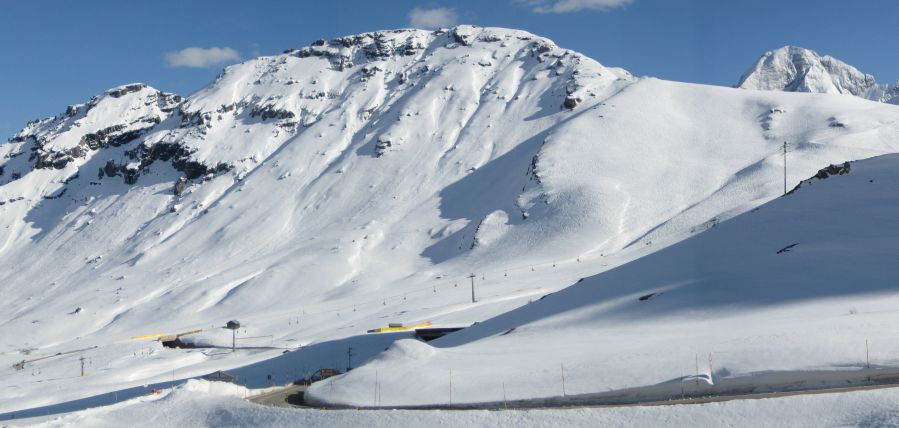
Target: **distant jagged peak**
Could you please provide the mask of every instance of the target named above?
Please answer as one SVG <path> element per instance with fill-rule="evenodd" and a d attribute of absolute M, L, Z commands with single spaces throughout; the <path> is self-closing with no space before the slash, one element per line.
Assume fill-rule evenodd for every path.
<path fill-rule="evenodd" d="M 767 52 L 743 75 L 737 87 L 745 89 L 786 91 L 793 92 L 830 93 L 849 94 L 865 98 L 877 84 L 873 76 L 862 72 L 854 67 L 828 55 L 821 56 L 815 51 L 795 46 L 786 46 Z"/>
<path fill-rule="evenodd" d="M 69 124 L 77 122 L 77 127 L 84 126 L 89 116 L 102 116 L 95 119 L 128 121 L 129 117 L 136 115 L 141 116 L 145 113 L 151 113 L 158 110 L 169 114 L 182 99 L 179 95 L 160 91 L 143 83 L 130 83 L 108 89 L 99 94 L 93 96 L 85 103 L 69 105 L 64 113 L 28 122 L 25 127 L 9 140 L 13 142 L 17 142 L 36 132 L 40 132 L 39 128 L 46 128 L 48 124 Z M 109 110 L 127 109 L 129 114 L 120 116 L 109 117 Z M 99 112 L 90 112 L 99 106 L 103 107 Z M 59 132 L 61 128 L 57 126 L 52 128 L 55 132 Z"/>

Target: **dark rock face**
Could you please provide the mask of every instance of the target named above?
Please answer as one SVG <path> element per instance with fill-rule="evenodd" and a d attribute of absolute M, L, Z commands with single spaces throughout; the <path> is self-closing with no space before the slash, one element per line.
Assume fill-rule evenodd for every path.
<path fill-rule="evenodd" d="M 115 98 L 118 98 L 127 94 L 136 92 L 142 90 L 148 86 L 139 83 L 137 84 L 128 85 L 108 92 L 106 93 Z"/>
<path fill-rule="evenodd" d="M 126 127 L 123 125 L 116 125 L 101 130 L 94 133 L 85 134 L 81 139 L 81 144 L 86 146 L 92 150 L 96 150 L 110 146 L 117 147 L 126 144 L 142 135 L 148 128 L 123 132 L 119 132 Z"/>
<path fill-rule="evenodd" d="M 840 165 L 831 165 L 818 171 L 818 172 L 814 177 L 818 179 L 825 179 L 830 176 L 848 174 L 850 171 L 850 164 L 848 161 Z"/>
<path fill-rule="evenodd" d="M 552 45 L 544 41 L 534 41 L 531 55 L 538 56 L 548 53 L 552 51 Z"/>
<path fill-rule="evenodd" d="M 122 171 L 125 183 L 131 185 L 135 184 L 139 176 L 139 169 L 129 166 L 125 166 L 124 168 L 120 168 Z"/>
<path fill-rule="evenodd" d="M 851 169 L 851 165 L 849 161 L 835 165 L 833 164 L 819 170 L 812 178 L 802 181 L 794 188 L 787 193 L 788 196 L 804 185 L 811 184 L 812 181 L 816 179 L 825 179 L 832 176 L 848 174 Z"/>
<path fill-rule="evenodd" d="M 102 171 L 108 176 L 110 177 L 114 177 L 119 174 L 118 173 L 118 167 L 114 161 L 112 160 L 108 160 Z"/>
<path fill-rule="evenodd" d="M 44 200 L 45 199 L 49 200 L 58 199 L 64 196 L 68 189 L 69 188 L 65 187 L 60 191 L 56 193 L 56 194 L 44 196 Z"/>
<path fill-rule="evenodd" d="M 192 152 L 183 146 L 173 143 L 157 143 L 149 146 L 142 144 L 134 149 L 125 151 L 125 155 L 132 161 L 140 161 L 137 163 L 119 164 L 112 160 L 108 160 L 103 168 L 98 170 L 98 178 L 122 176 L 125 182 L 130 185 L 136 184 L 142 171 L 147 172 L 151 164 L 157 160 L 171 162 L 174 168 L 184 173 L 175 186 L 175 194 L 180 195 L 186 187 L 187 179 L 195 179 L 210 174 L 228 172 L 232 167 L 226 164 L 220 164 L 213 166 L 209 166 L 191 159 Z"/>
<path fill-rule="evenodd" d="M 384 60 L 396 55 L 413 55 L 423 50 L 423 45 L 410 39 L 394 38 L 388 37 L 393 34 L 412 33 L 408 30 L 395 30 L 369 33 L 353 36 L 342 37 L 328 41 L 318 39 L 309 46 L 298 49 L 291 49 L 284 52 L 302 58 L 314 56 L 328 58 L 334 70 L 341 71 L 355 66 L 354 57 L 358 54 L 369 60 Z M 350 53 L 341 50 L 345 48 L 352 49 Z"/>
<path fill-rule="evenodd" d="M 232 167 L 229 165 L 221 163 L 214 166 L 208 166 L 202 163 L 196 161 L 191 158 L 193 152 L 187 148 L 177 143 L 157 143 L 149 146 L 142 144 L 133 150 L 126 151 L 126 155 L 133 160 L 139 160 L 140 164 L 138 170 L 145 170 L 154 162 L 158 160 L 171 162 L 174 168 L 184 173 L 187 179 L 195 179 L 211 173 L 220 173 L 229 171 Z"/>
<path fill-rule="evenodd" d="M 578 97 L 576 97 L 572 95 L 567 95 L 563 103 L 563 107 L 564 107 L 570 110 L 570 109 L 574 109 L 582 100 Z"/>
<path fill-rule="evenodd" d="M 532 158 L 531 162 L 526 173 L 530 179 L 536 181 L 536 183 L 540 184 L 542 183 L 537 171 L 538 164 L 539 160 L 539 154 L 535 154 Z"/>
<path fill-rule="evenodd" d="M 459 44 L 465 46 L 470 46 L 472 42 L 472 35 L 466 34 L 460 32 L 458 27 L 452 29 L 451 35 L 454 41 Z"/>
<path fill-rule="evenodd" d="M 82 157 L 84 153 L 79 147 L 77 147 L 66 151 L 41 153 L 35 156 L 35 169 L 47 169 L 51 168 L 60 169 L 64 168 L 68 163 L 72 161 L 77 157 Z"/>
<path fill-rule="evenodd" d="M 264 120 L 269 119 L 293 119 L 296 115 L 291 111 L 275 109 L 273 106 L 269 105 L 267 106 L 254 106 L 251 111 L 250 116 L 253 117 L 260 117 Z"/>
<path fill-rule="evenodd" d="M 173 190 L 175 195 L 178 196 L 182 195 L 187 186 L 187 181 L 186 177 L 180 177 L 177 182 L 176 182 Z"/>
<path fill-rule="evenodd" d="M 115 125 L 96 132 L 85 134 L 76 146 L 66 150 L 56 151 L 42 151 L 43 144 L 35 145 L 35 169 L 46 169 L 51 168 L 62 169 L 70 162 L 77 158 L 84 158 L 89 150 L 97 150 L 111 146 L 116 147 L 126 144 L 140 137 L 153 126 L 148 126 L 143 128 L 122 132 L 126 125 Z"/>
<path fill-rule="evenodd" d="M 373 77 L 378 73 L 384 70 L 376 66 L 371 66 L 369 67 L 363 67 L 362 72 L 361 81 L 367 81 Z"/>
<path fill-rule="evenodd" d="M 394 53 L 395 49 L 392 41 L 387 39 L 385 34 L 379 33 L 374 36 L 374 43 L 369 44 L 364 47 L 365 54 L 369 59 L 382 58 L 390 58 Z"/>
<path fill-rule="evenodd" d="M 392 145 L 391 141 L 383 137 L 379 137 L 375 145 L 375 157 L 381 157 L 389 150 Z"/>

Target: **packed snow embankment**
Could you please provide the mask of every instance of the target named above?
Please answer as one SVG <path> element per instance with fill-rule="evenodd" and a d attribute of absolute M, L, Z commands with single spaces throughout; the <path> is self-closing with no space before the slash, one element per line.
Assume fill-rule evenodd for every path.
<path fill-rule="evenodd" d="M 724 393 L 796 389 L 895 380 L 899 363 L 899 335 L 894 327 L 899 320 L 899 295 L 893 280 L 899 273 L 893 259 L 899 248 L 899 203 L 894 196 L 899 177 L 899 155 L 887 155 L 851 163 L 850 172 L 808 180 L 796 191 L 684 241 L 434 342 L 436 348 L 424 353 L 422 344 L 399 346 L 347 375 L 315 385 L 306 393 L 310 400 L 350 406 L 433 405 L 542 399 L 548 397 L 591 397 L 660 398 L 660 391 L 675 396 L 704 376 L 712 380 L 711 392 Z M 823 170 L 846 170 L 845 164 Z M 376 386 L 381 401 L 373 401 Z"/>
<path fill-rule="evenodd" d="M 204 426 L 259 426 L 276 427 L 301 426 L 334 427 L 359 426 L 374 427 L 473 426 L 496 427 L 519 426 L 670 426 L 674 427 L 761 426 L 819 427 L 826 426 L 892 426 L 899 423 L 899 389 L 880 390 L 738 401 L 692 405 L 524 410 L 421 411 L 397 410 L 390 411 L 294 409 L 255 405 L 232 395 L 219 395 L 202 392 L 177 391 L 162 399 L 140 399 L 117 405 L 87 410 L 48 419 L 43 418 L 21 421 L 21 426 L 56 427 L 91 426 L 102 427 L 141 426 L 163 427 Z"/>

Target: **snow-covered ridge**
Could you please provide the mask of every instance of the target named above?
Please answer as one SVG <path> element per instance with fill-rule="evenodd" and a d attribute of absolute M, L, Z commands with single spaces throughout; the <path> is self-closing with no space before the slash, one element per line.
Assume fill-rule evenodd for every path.
<path fill-rule="evenodd" d="M 736 87 L 745 89 L 795 92 L 830 93 L 846 94 L 881 102 L 899 103 L 899 84 L 878 84 L 872 75 L 863 73 L 854 67 L 828 55 L 822 56 L 811 50 L 793 46 L 787 46 L 767 52 L 742 76 Z"/>
<path fill-rule="evenodd" d="M 63 114 L 31 122 L 4 145 L 2 151 L 6 160 L 25 155 L 28 162 L 3 162 L 9 169 L 10 176 L 23 176 L 31 169 L 64 168 L 72 161 L 84 161 L 97 151 L 109 147 L 119 147 L 137 139 L 148 132 L 174 112 L 182 100 L 179 96 L 159 91 L 140 83 L 135 83 L 114 88 L 90 99 L 87 103 L 69 106 Z"/>
<path fill-rule="evenodd" d="M 350 93 L 371 80 L 402 91 L 404 86 L 414 87 L 424 76 L 441 72 L 422 60 L 429 49 L 480 46 L 479 55 L 461 54 L 460 62 L 486 67 L 524 53 L 534 56 L 541 62 L 551 59 L 558 75 L 566 74 L 565 97 L 560 101 L 571 109 L 586 96 L 596 96 L 588 86 L 593 73 L 626 80 L 633 78 L 621 69 L 606 69 L 578 54 L 560 49 L 549 40 L 521 31 L 460 26 L 447 31 L 399 30 L 366 33 L 327 41 L 321 40 L 301 49 L 290 49 L 280 56 L 264 57 L 226 68 L 214 83 L 183 102 L 180 96 L 161 92 L 139 83 L 113 88 L 83 104 L 70 106 L 63 114 L 32 122 L 8 141 L 20 146 L 7 146 L 6 158 L 28 151 L 32 167 L 61 169 L 73 160 L 86 158 L 91 151 L 110 146 L 118 147 L 149 134 L 137 147 L 127 153 L 132 166 L 115 165 L 130 183 L 135 182 L 140 170 L 156 159 L 176 157 L 175 166 L 192 179 L 210 172 L 227 170 L 251 157 L 262 158 L 268 154 L 264 147 L 223 147 L 204 142 L 214 127 L 221 128 L 224 120 L 233 129 L 239 124 L 273 121 L 287 135 L 295 134 L 319 120 L 323 112 L 334 109 Z M 506 51 L 503 59 L 494 58 L 483 49 L 485 44 L 497 44 L 497 51 Z M 379 105 L 370 98 L 362 117 L 370 116 Z M 10 173 L 16 177 L 27 173 L 28 166 L 23 165 Z M 329 79 L 320 76 L 325 70 L 336 71 Z M 310 67 L 314 62 L 310 58 L 323 60 Z M 576 69 L 584 59 L 588 63 Z"/>

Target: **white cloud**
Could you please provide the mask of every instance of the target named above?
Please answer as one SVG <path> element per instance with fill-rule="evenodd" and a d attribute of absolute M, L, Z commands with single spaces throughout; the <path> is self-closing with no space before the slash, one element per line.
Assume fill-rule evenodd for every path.
<path fill-rule="evenodd" d="M 533 7 L 533 11 L 539 13 L 567 13 L 585 10 L 597 10 L 604 11 L 633 3 L 634 0 L 525 0 L 524 3 L 528 6 Z"/>
<path fill-rule="evenodd" d="M 230 61 L 236 61 L 240 59 L 238 52 L 232 48 L 226 47 L 222 48 L 216 47 L 209 48 L 189 47 L 176 52 L 168 52 L 165 57 L 167 64 L 172 67 L 184 67 L 203 68 Z"/>
<path fill-rule="evenodd" d="M 415 8 L 408 13 L 409 23 L 410 27 L 426 29 L 435 29 L 445 27 L 450 27 L 456 24 L 458 19 L 458 15 L 454 9 L 450 8 L 441 7 L 430 9 Z"/>

